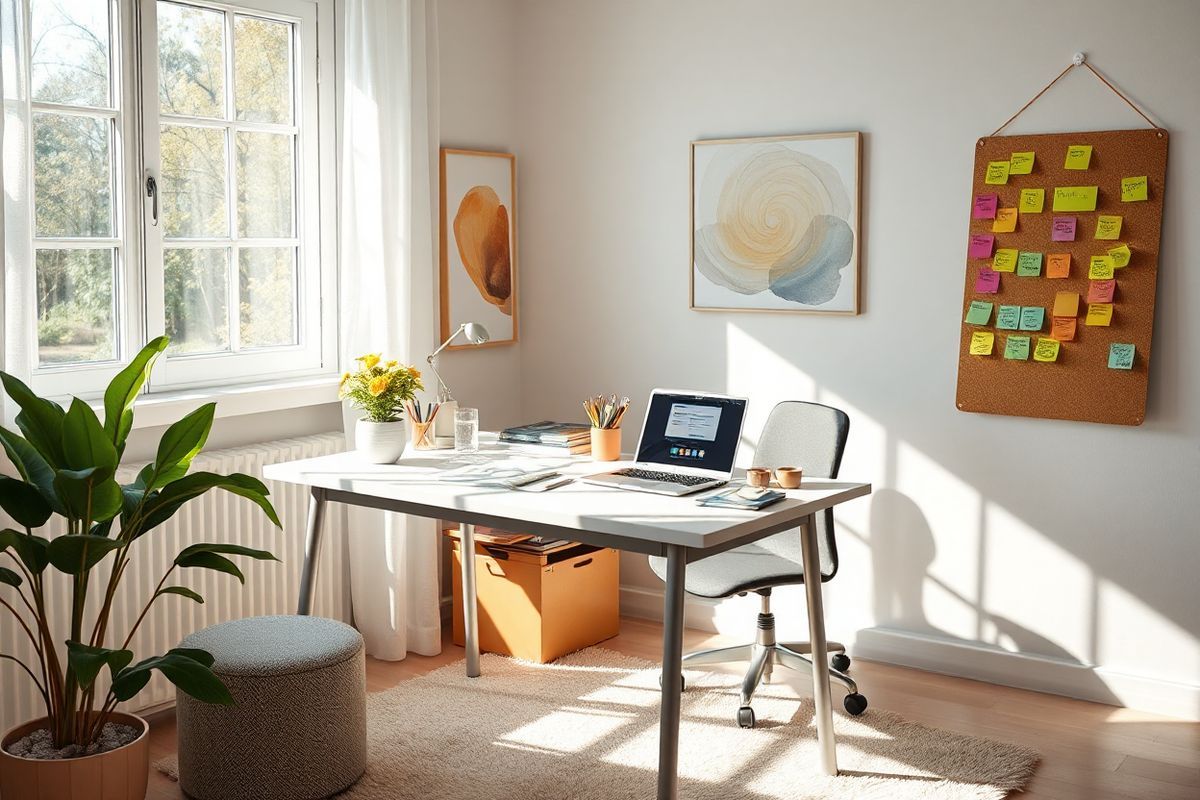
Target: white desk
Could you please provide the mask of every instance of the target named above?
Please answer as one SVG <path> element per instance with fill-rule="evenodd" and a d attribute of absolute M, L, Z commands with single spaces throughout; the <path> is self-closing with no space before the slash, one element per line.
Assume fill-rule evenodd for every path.
<path fill-rule="evenodd" d="M 758 512 L 699 507 L 692 497 L 677 498 L 591 486 L 578 482 L 542 494 L 445 482 L 438 477 L 455 455 L 449 451 L 409 452 L 395 465 L 367 465 L 352 452 L 266 466 L 263 474 L 269 479 L 311 486 L 311 500 L 298 613 L 310 613 L 312 585 L 318 565 L 324 504 L 332 501 L 460 523 L 463 553 L 473 553 L 475 524 L 667 557 L 667 574 L 664 606 L 663 655 L 658 800 L 675 800 L 677 791 L 684 587 L 687 563 L 796 527 L 800 531 L 812 651 L 815 708 L 821 767 L 826 774 L 837 774 L 815 515 L 832 506 L 871 493 L 870 484 L 806 478 L 802 489 L 787 491 L 788 498 Z M 479 667 L 474 560 L 464 557 L 462 572 L 467 674 L 477 678 Z M 599 465 L 587 459 L 539 459 L 555 463 L 563 474 L 581 476 L 622 465 Z M 509 451 L 499 445 L 484 448 L 484 456 L 505 457 Z"/>

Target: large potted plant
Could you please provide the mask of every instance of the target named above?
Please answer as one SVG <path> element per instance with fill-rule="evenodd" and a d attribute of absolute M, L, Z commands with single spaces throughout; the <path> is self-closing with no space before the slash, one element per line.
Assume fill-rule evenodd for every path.
<path fill-rule="evenodd" d="M 364 413 L 355 423 L 355 450 L 370 463 L 383 464 L 395 463 L 402 454 L 405 446 L 407 427 L 403 420 L 404 405 L 414 399 L 416 392 L 423 389 L 420 372 L 410 366 L 401 365 L 395 360 L 383 361 L 380 354 L 366 354 L 356 359 L 360 366 L 356 371 L 343 373 L 338 396 L 350 401 L 351 405 Z"/>
<path fill-rule="evenodd" d="M 154 604 L 168 597 L 178 602 L 204 602 L 199 593 L 170 581 L 177 570 L 208 569 L 245 579 L 230 555 L 273 560 L 271 553 L 232 544 L 198 543 L 184 548 L 174 559 L 132 624 L 122 631 L 111 627 L 114 597 L 141 540 L 195 498 L 217 487 L 253 501 L 278 527 L 279 521 L 263 483 L 249 475 L 189 472 L 192 461 L 206 443 L 216 404 L 205 404 L 169 427 L 160 439 L 155 458 L 129 483 L 120 485 L 116 478 L 133 420 L 133 406 L 168 338 L 151 341 L 113 380 L 104 394 L 103 423 L 88 404 L 76 398 L 67 409 L 36 395 L 19 379 L 0 371 L 4 389 L 20 410 L 14 421 L 23 436 L 0 426 L 0 442 L 20 477 L 0 476 L 0 507 L 18 526 L 0 531 L 0 591 L 0 623 L 17 625 L 36 656 L 26 660 L 0 652 L 0 658 L 15 662 L 35 684 L 45 703 L 46 715 L 11 730 L 0 741 L 0 795 L 5 800 L 52 797 L 74 800 L 114 797 L 113 786 L 125 786 L 125 797 L 143 799 L 148 777 L 148 725 L 140 717 L 115 711 L 117 704 L 138 695 L 157 669 L 182 691 L 206 702 L 230 704 L 233 697 L 212 670 L 213 657 L 200 649 L 176 649 L 137 661 L 129 645 Z M 66 531 L 50 538 L 37 533 L 54 516 L 62 518 L 54 528 Z M 68 604 L 69 629 L 55 629 L 61 604 Z M 97 679 L 106 670 L 109 688 L 101 689 Z"/>

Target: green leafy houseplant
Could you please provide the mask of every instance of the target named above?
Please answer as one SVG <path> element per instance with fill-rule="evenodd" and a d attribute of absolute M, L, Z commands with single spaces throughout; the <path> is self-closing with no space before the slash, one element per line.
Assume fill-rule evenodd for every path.
<path fill-rule="evenodd" d="M 193 460 L 207 441 L 216 404 L 205 404 L 167 428 L 159 443 L 154 461 L 145 466 L 131 483 L 120 485 L 115 478 L 133 422 L 133 404 L 169 340 L 162 336 L 150 342 L 113 380 L 105 392 L 103 424 L 89 405 L 76 397 L 67 409 L 37 396 L 19 379 L 0 371 L 4 389 L 20 409 L 15 421 L 23 436 L 0 426 L 0 441 L 21 478 L 0 476 L 0 506 L 21 528 L 0 530 L 0 551 L 13 565 L 0 567 L 0 582 L 16 589 L 0 596 L 0 604 L 30 639 L 37 659 L 32 665 L 0 652 L 0 658 L 16 662 L 36 685 L 45 702 L 49 729 L 58 748 L 95 742 L 119 702 L 131 699 L 146 686 L 156 669 L 182 691 L 205 702 L 232 704 L 228 690 L 212 671 L 213 657 L 203 650 L 177 649 L 136 662 L 129 645 L 154 603 L 170 595 L 203 604 L 203 597 L 187 587 L 168 584 L 177 569 L 208 569 L 245 579 L 230 555 L 275 561 L 271 553 L 230 544 L 203 543 L 187 546 L 174 559 L 137 618 L 116 647 L 108 647 L 113 601 L 138 540 L 165 522 L 191 500 L 216 487 L 251 500 L 279 527 L 280 523 L 263 482 L 245 474 L 188 473 Z M 58 599 L 48 589 L 49 569 L 68 575 L 71 627 L 65 639 L 52 628 L 52 606 Z M 54 514 L 65 519 L 65 534 L 49 539 L 36 533 Z M 96 679 L 107 667 L 112 687 L 104 694 L 97 692 Z M 87 600 L 92 590 L 102 593 L 98 610 L 89 614 Z"/>

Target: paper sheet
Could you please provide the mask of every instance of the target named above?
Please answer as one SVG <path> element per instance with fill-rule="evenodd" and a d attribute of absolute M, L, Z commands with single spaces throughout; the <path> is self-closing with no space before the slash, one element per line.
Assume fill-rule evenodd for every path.
<path fill-rule="evenodd" d="M 1069 253 L 1053 253 L 1047 255 L 1047 266 L 1046 277 L 1054 279 L 1069 277 L 1071 257 Z"/>
<path fill-rule="evenodd" d="M 1035 160 L 1035 151 L 1027 151 L 1025 152 L 1015 152 L 1011 154 L 1010 160 L 1009 175 L 1027 175 L 1032 173 Z"/>
<path fill-rule="evenodd" d="M 1003 330 L 1018 330 L 1020 323 L 1021 307 L 1017 305 L 1000 305 L 997 314 L 996 328 Z"/>
<path fill-rule="evenodd" d="M 986 172 L 985 183 L 991 185 L 1002 185 L 1008 183 L 1009 169 L 1010 165 L 1009 161 L 994 161 L 988 163 Z"/>
<path fill-rule="evenodd" d="M 1016 270 L 1016 275 L 1024 277 L 1036 277 L 1040 276 L 1042 268 L 1043 254 L 1039 252 L 1020 252 L 1018 258 Z"/>
<path fill-rule="evenodd" d="M 982 267 L 979 272 L 976 279 L 975 292 L 979 294 L 994 294 L 999 290 L 1000 282 L 1000 274 L 988 267 Z"/>
<path fill-rule="evenodd" d="M 1108 368 L 1112 369 L 1127 370 L 1132 370 L 1135 354 L 1135 345 L 1131 343 L 1111 343 L 1109 352 L 1108 363 Z"/>
<path fill-rule="evenodd" d="M 1116 279 L 1109 279 L 1107 280 L 1098 280 L 1090 281 L 1087 299 L 1087 303 L 1111 303 L 1114 297 L 1116 285 Z"/>
<path fill-rule="evenodd" d="M 992 234 L 974 234 L 970 236 L 968 252 L 969 258 L 980 259 L 992 257 L 995 243 L 995 236 Z"/>
<path fill-rule="evenodd" d="M 1045 311 L 1044 307 L 1028 306 L 1023 306 L 1021 310 L 1020 324 L 1019 329 L 1023 331 L 1041 331 L 1044 325 Z"/>
<path fill-rule="evenodd" d="M 1044 205 L 1045 195 L 1045 190 L 1041 188 L 1022 189 L 1019 197 L 1018 208 L 1021 214 L 1035 214 L 1042 213 Z"/>
<path fill-rule="evenodd" d="M 1018 215 L 1018 209 L 1014 207 L 1012 208 L 998 208 L 992 228 L 993 233 L 1010 233 L 1016 230 Z"/>
<path fill-rule="evenodd" d="M 1058 357 L 1060 349 L 1060 342 L 1052 338 L 1038 338 L 1034 352 L 1034 361 L 1047 363 L 1056 361 Z"/>
<path fill-rule="evenodd" d="M 991 355 L 993 351 L 994 341 L 994 334 L 990 331 L 974 331 L 972 335 L 969 352 L 972 355 Z"/>
<path fill-rule="evenodd" d="M 1030 348 L 1031 340 L 1029 336 L 1023 335 L 1008 335 L 1005 344 L 1004 358 L 1011 360 L 1028 360 L 1030 353 Z"/>
<path fill-rule="evenodd" d="M 1069 187 L 1056 187 L 1053 202 L 1053 211 L 1059 211 L 1095 211 L 1098 191 L 1098 186 L 1071 186 Z"/>
<path fill-rule="evenodd" d="M 1135 202 L 1148 200 L 1148 183 L 1147 176 L 1123 177 L 1121 190 L 1122 196 L 1122 202 Z"/>
<path fill-rule="evenodd" d="M 983 301 L 973 300 L 970 304 L 965 319 L 966 324 L 979 325 L 987 325 L 990 320 L 993 307 L 993 303 Z"/>
<path fill-rule="evenodd" d="M 1076 233 L 1077 217 L 1054 217 L 1052 222 L 1051 237 L 1051 241 L 1075 241 Z"/>
<path fill-rule="evenodd" d="M 1126 267 L 1130 263 L 1132 255 L 1130 248 L 1125 243 L 1119 246 L 1109 249 L 1108 254 L 1113 260 L 1114 268 L 1119 269 Z"/>
<path fill-rule="evenodd" d="M 1054 317 L 1052 321 L 1051 332 L 1051 338 L 1061 342 L 1068 342 L 1074 340 L 1077 327 L 1077 317 Z"/>
<path fill-rule="evenodd" d="M 1104 280 L 1113 278 L 1115 273 L 1115 267 L 1113 257 L 1106 255 L 1095 255 L 1090 258 L 1089 274 L 1089 278 L 1093 280 Z"/>
<path fill-rule="evenodd" d="M 1095 234 L 1096 240 L 1117 240 L 1120 236 L 1122 225 L 1122 217 L 1115 215 L 1102 215 L 1098 217 Z"/>
<path fill-rule="evenodd" d="M 1089 304 L 1085 324 L 1088 326 L 1110 326 L 1113 313 L 1113 304 L 1109 303 L 1097 303 L 1093 304 Z"/>
<path fill-rule="evenodd" d="M 1001 248 L 996 251 L 993 260 L 992 268 L 998 272 L 1014 272 L 1018 258 L 1018 250 L 1014 248 Z"/>
<path fill-rule="evenodd" d="M 1068 317 L 1073 318 L 1078 316 L 1079 306 L 1079 295 L 1077 292 L 1065 291 L 1060 291 L 1056 293 L 1053 307 L 1052 316 L 1056 318 L 1063 317 Z"/>
<path fill-rule="evenodd" d="M 1088 145 L 1070 145 L 1067 150 L 1065 159 L 1064 168 L 1068 170 L 1088 170 L 1092 153 L 1092 146 Z"/>
<path fill-rule="evenodd" d="M 973 206 L 972 219 L 994 219 L 998 205 L 998 194 L 983 194 L 976 197 Z"/>

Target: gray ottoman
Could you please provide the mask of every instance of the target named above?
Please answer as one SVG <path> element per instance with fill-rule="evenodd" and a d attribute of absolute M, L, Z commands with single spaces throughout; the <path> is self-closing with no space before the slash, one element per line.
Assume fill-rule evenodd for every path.
<path fill-rule="evenodd" d="M 215 657 L 214 669 L 233 694 L 235 706 L 205 704 L 177 691 L 179 775 L 182 792 L 198 800 L 314 800 L 327 797 L 351 786 L 364 772 L 366 763 L 365 654 L 362 637 L 355 629 L 336 621 L 310 616 L 279 616 L 242 619 L 217 625 L 188 636 L 179 646 L 206 650 Z"/>

